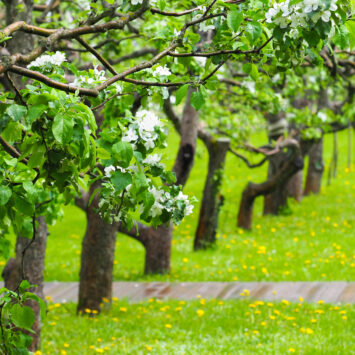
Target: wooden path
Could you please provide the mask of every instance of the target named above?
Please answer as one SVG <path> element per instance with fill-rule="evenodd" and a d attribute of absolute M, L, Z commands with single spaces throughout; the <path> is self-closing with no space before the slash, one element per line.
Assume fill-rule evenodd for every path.
<path fill-rule="evenodd" d="M 113 289 L 113 297 L 122 298 L 127 298 L 133 302 L 137 302 L 149 298 L 190 300 L 199 297 L 205 298 L 228 299 L 236 299 L 245 298 L 248 293 L 250 298 L 269 301 L 280 301 L 284 299 L 290 301 L 298 301 L 300 297 L 309 302 L 315 302 L 322 300 L 327 303 L 355 303 L 355 282 L 247 282 L 189 282 L 179 283 L 157 282 L 114 282 Z M 45 295 L 51 297 L 53 301 L 57 303 L 68 302 L 76 302 L 78 294 L 78 282 L 46 282 L 44 289 Z"/>

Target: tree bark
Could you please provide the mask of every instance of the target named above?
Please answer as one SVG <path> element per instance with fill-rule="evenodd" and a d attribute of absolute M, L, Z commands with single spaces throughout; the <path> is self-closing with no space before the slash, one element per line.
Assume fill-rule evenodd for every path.
<path fill-rule="evenodd" d="M 288 190 L 287 186 L 292 175 L 286 180 L 281 181 L 273 188 L 272 192 L 266 195 L 264 201 L 264 215 L 270 214 L 277 215 L 279 214 L 281 208 L 287 207 Z M 283 152 L 279 152 L 269 160 L 268 179 L 270 179 L 279 172 L 282 167 L 286 163 L 287 159 L 287 155 Z"/>
<path fill-rule="evenodd" d="M 29 291 L 44 299 L 43 288 L 43 276 L 46 246 L 48 232 L 47 229 L 47 225 L 44 217 L 37 217 L 38 224 L 36 231 L 35 240 L 26 251 L 24 259 L 24 271 L 25 279 L 31 284 L 37 285 L 37 287 L 31 288 Z M 15 291 L 21 281 L 22 267 L 22 253 L 25 247 L 30 243 L 30 239 L 19 236 L 18 235 L 16 243 L 16 258 L 11 258 L 7 263 L 2 273 L 6 287 Z M 28 305 L 34 309 L 35 313 L 35 322 L 32 328 L 36 333 L 31 334 L 33 341 L 29 349 L 30 351 L 34 351 L 40 347 L 40 332 L 41 328 L 40 313 L 40 308 L 37 302 L 29 301 Z"/>
<path fill-rule="evenodd" d="M 208 172 L 204 189 L 202 202 L 200 210 L 199 221 L 194 240 L 194 250 L 205 249 L 211 246 L 215 243 L 219 211 L 224 199 L 219 193 L 223 177 L 223 173 L 226 156 L 230 143 L 229 139 L 218 139 L 209 141 L 206 145 L 209 153 L 209 159 Z"/>
<path fill-rule="evenodd" d="M 272 196 L 271 194 L 281 186 L 285 186 L 291 177 L 296 173 L 303 168 L 303 158 L 297 141 L 290 139 L 285 141 L 289 153 L 288 158 L 282 166 L 274 174 L 269 176 L 268 180 L 263 183 L 257 184 L 250 182 L 246 187 L 243 192 L 238 215 L 238 221 L 237 223 L 238 227 L 251 230 L 253 209 L 255 198 L 262 195 L 267 195 Z"/>
<path fill-rule="evenodd" d="M 77 199 L 76 204 L 82 208 L 86 212 L 87 224 L 85 235 L 82 244 L 81 265 L 80 274 L 79 297 L 77 309 L 78 312 L 83 312 L 87 309 L 94 310 L 101 312 L 102 308 L 110 306 L 112 293 L 113 269 L 116 237 L 118 229 L 117 224 L 109 224 L 104 221 L 96 211 L 98 207 L 98 195 L 93 200 L 89 207 L 88 204 L 88 196 L 92 195 L 96 189 L 100 187 L 100 182 L 95 182 L 90 189 L 89 194 L 84 193 L 82 199 Z"/>
<path fill-rule="evenodd" d="M 170 271 L 171 246 L 173 227 L 170 223 L 168 227 L 164 226 L 160 226 L 156 228 L 151 227 L 145 230 L 144 237 L 146 241 L 144 244 L 146 253 L 145 258 L 145 265 L 144 274 L 163 274 L 171 272 Z"/>
<path fill-rule="evenodd" d="M 287 185 L 288 181 L 286 181 L 281 185 L 275 186 L 271 193 L 265 196 L 264 201 L 264 215 L 271 214 L 278 215 L 280 208 L 287 206 L 287 195 L 288 197 Z M 277 141 L 282 138 L 287 130 L 287 123 L 285 119 L 285 115 L 282 111 L 281 113 L 273 114 L 269 113 L 264 116 L 267 120 L 269 141 Z M 286 154 L 281 151 L 274 155 L 269 158 L 268 176 L 268 180 L 272 178 L 276 174 L 277 174 L 287 159 Z"/>
<path fill-rule="evenodd" d="M 303 193 L 303 170 L 300 170 L 290 178 L 290 180 L 287 186 L 288 194 L 288 196 L 293 198 L 298 202 L 302 201 Z"/>
<path fill-rule="evenodd" d="M 317 194 L 320 192 L 321 186 L 321 182 L 324 169 L 323 156 L 323 137 L 317 141 L 314 142 L 309 152 L 309 161 L 306 182 L 304 194 L 308 195 L 312 193 Z"/>

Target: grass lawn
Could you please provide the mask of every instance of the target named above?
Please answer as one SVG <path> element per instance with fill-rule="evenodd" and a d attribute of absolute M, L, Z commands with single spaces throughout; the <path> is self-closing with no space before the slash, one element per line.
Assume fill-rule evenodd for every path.
<path fill-rule="evenodd" d="M 266 167 L 255 169 L 249 169 L 239 160 L 233 156 L 228 157 L 223 188 L 223 193 L 226 199 L 220 215 L 218 242 L 215 250 L 192 252 L 192 246 L 194 234 L 198 217 L 197 213 L 190 216 L 177 228 L 174 234 L 172 254 L 172 270 L 171 275 L 154 277 L 154 280 L 205 281 L 249 281 L 260 280 L 271 281 L 294 280 L 300 281 L 323 280 L 355 280 L 355 240 L 354 236 L 355 216 L 355 167 L 350 171 L 346 168 L 347 132 L 342 132 L 339 136 L 339 155 L 338 176 L 328 187 L 326 183 L 327 168 L 324 175 L 322 193 L 317 196 L 305 197 L 301 203 L 290 202 L 292 215 L 262 217 L 262 198 L 257 199 L 254 216 L 253 231 L 247 232 L 236 228 L 236 220 L 241 193 L 248 180 L 262 182 L 266 174 Z M 65 217 L 54 226 L 50 227 L 47 250 L 45 280 L 71 281 L 78 280 L 80 263 L 81 239 L 85 231 L 85 214 L 74 206 L 66 206 Z M 149 280 L 153 277 L 143 277 L 144 249 L 138 242 L 123 235 L 117 235 L 116 254 L 114 276 L 115 280 Z M 195 195 L 200 201 L 205 178 L 207 163 L 207 155 L 203 146 L 199 143 L 196 162 L 185 190 L 188 194 Z M 174 133 L 170 137 L 169 159 L 165 164 L 172 166 L 179 139 Z M 325 145 L 325 164 L 329 166 L 333 138 L 327 135 Z M 264 138 L 259 134 L 254 139 L 260 143 Z M 195 210 L 199 209 L 197 204 Z"/>
<path fill-rule="evenodd" d="M 186 302 L 182 301 L 168 301 L 164 302 L 153 299 L 142 303 L 131 304 L 123 300 L 114 300 L 111 312 L 93 318 L 88 315 L 76 317 L 74 304 L 53 304 L 49 306 L 49 312 L 43 329 L 42 352 L 36 354 L 83 354 L 87 355 L 101 353 L 114 355 L 119 354 L 186 354 L 307 354 L 311 355 L 318 354 L 346 355 L 355 354 L 355 339 L 353 333 L 355 326 L 355 306 L 345 305 L 338 306 L 326 304 L 289 303 L 285 301 L 278 303 L 269 303 L 257 301 L 242 300 L 236 301 L 200 300 Z"/>

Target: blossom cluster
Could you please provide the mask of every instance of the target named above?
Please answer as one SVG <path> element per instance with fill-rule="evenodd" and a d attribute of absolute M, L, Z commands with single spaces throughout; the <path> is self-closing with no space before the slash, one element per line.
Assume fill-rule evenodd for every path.
<path fill-rule="evenodd" d="M 136 114 L 137 121 L 129 125 L 128 130 L 123 134 L 122 141 L 131 143 L 134 145 L 136 144 L 139 138 L 143 140 L 143 144 L 147 150 L 155 148 L 155 142 L 159 136 L 155 129 L 157 127 L 162 127 L 162 123 L 158 117 L 153 113 L 149 111 L 145 110 L 141 110 Z"/>
<path fill-rule="evenodd" d="M 39 57 L 28 65 L 27 68 L 37 67 L 41 67 L 49 63 L 55 66 L 61 66 L 64 61 L 65 63 L 66 59 L 65 54 L 61 52 L 57 51 L 55 54 L 51 55 L 46 54 Z"/>
<path fill-rule="evenodd" d="M 183 203 L 184 207 L 184 216 L 190 215 L 193 211 L 193 205 L 189 202 L 187 194 L 186 196 L 180 191 L 178 195 L 174 197 L 168 192 L 162 189 L 158 189 L 154 186 L 149 187 L 149 191 L 154 197 L 155 201 L 151 208 L 149 212 L 150 216 L 154 218 L 155 217 L 160 216 L 163 212 L 165 210 L 169 212 L 173 212 L 173 210 L 178 208 L 178 203 Z M 144 211 L 144 206 L 141 206 L 141 210 Z"/>
<path fill-rule="evenodd" d="M 74 82 L 69 85 L 78 86 L 93 87 L 105 81 L 106 80 L 105 71 L 101 70 L 100 71 L 96 65 L 93 70 L 89 70 L 86 75 L 79 75 L 81 76 L 75 78 Z"/>
<path fill-rule="evenodd" d="M 332 0 L 328 6 L 321 0 L 304 0 L 295 4 L 290 4 L 291 0 L 287 0 L 280 3 L 274 3 L 273 7 L 269 9 L 265 16 L 266 16 L 266 23 L 273 23 L 277 25 L 281 28 L 286 28 L 289 26 L 293 29 L 300 27 L 307 27 L 309 21 L 316 23 L 320 18 L 324 22 L 329 22 L 331 15 L 331 11 L 337 10 L 336 0 Z"/>

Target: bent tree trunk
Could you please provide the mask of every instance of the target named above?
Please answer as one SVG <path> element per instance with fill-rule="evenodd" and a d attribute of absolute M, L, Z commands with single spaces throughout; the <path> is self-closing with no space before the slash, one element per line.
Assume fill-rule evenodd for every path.
<path fill-rule="evenodd" d="M 37 220 L 38 224 L 34 241 L 26 251 L 23 263 L 23 267 L 25 279 L 31 284 L 38 286 L 31 289 L 29 291 L 44 299 L 43 286 L 43 276 L 45 256 L 47 236 L 48 235 L 47 226 L 44 217 L 38 217 Z M 22 253 L 26 246 L 30 243 L 30 239 L 19 236 L 18 235 L 16 243 L 16 258 L 11 258 L 7 263 L 2 273 L 6 287 L 15 291 L 22 279 Z M 33 308 L 35 312 L 35 322 L 32 328 L 35 333 L 31 334 L 33 341 L 29 349 L 30 351 L 34 351 L 40 347 L 40 332 L 41 328 L 40 315 L 40 308 L 37 302 L 29 301 L 27 304 Z"/>
<path fill-rule="evenodd" d="M 117 224 L 109 224 L 104 221 L 96 211 L 98 207 L 98 195 L 95 196 L 89 207 L 88 202 L 89 198 L 100 185 L 100 182 L 95 182 L 90 189 L 89 194 L 83 193 L 82 199 L 76 199 L 76 204 L 86 212 L 87 222 L 86 230 L 82 244 L 79 295 L 77 310 L 78 314 L 86 309 L 101 311 L 103 307 L 110 307 L 112 292 L 113 270 L 116 236 L 118 229 Z"/>
<path fill-rule="evenodd" d="M 304 194 L 308 195 L 312 193 L 317 194 L 320 192 L 321 186 L 321 182 L 324 169 L 323 156 L 323 137 L 313 144 L 309 152 L 309 161 L 306 182 Z"/>
<path fill-rule="evenodd" d="M 212 140 L 205 142 L 209 155 L 209 159 L 208 172 L 204 189 L 202 202 L 200 210 L 199 221 L 194 240 L 194 250 L 205 249 L 209 247 L 215 243 L 219 211 L 224 199 L 219 194 L 223 176 L 224 167 L 226 156 L 230 143 L 229 139 L 222 139 Z"/>
<path fill-rule="evenodd" d="M 257 184 L 250 182 L 243 191 L 238 216 L 238 221 L 237 223 L 238 227 L 251 230 L 254 201 L 258 196 L 271 194 L 281 186 L 285 186 L 291 177 L 297 172 L 303 168 L 303 158 L 300 152 L 299 145 L 297 141 L 288 138 L 285 143 L 284 147 L 288 147 L 290 154 L 288 159 L 276 173 L 268 178 L 268 180 L 261 184 Z"/>

